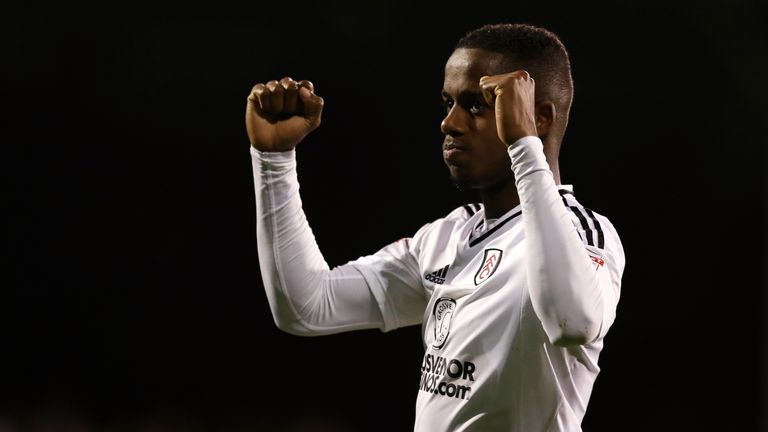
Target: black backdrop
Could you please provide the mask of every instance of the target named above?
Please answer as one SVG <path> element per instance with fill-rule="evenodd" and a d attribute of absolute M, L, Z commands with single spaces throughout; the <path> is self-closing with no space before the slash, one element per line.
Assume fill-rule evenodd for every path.
<path fill-rule="evenodd" d="M 302 339 L 281 333 L 273 326 L 258 272 L 250 162 L 243 121 L 245 98 L 254 83 L 289 76 L 312 79 L 326 102 L 323 125 L 300 146 L 298 154 L 305 210 L 328 262 L 336 265 L 372 252 L 473 197 L 453 191 L 441 160 L 439 122 L 442 66 L 461 34 L 487 22 L 517 21 L 543 25 L 557 32 L 571 51 L 576 93 L 560 164 L 564 182 L 573 183 L 582 202 L 611 218 L 623 239 L 627 262 L 617 321 L 607 337 L 599 376 L 583 426 L 586 431 L 647 430 L 765 430 L 767 325 L 765 288 L 765 142 L 761 129 L 766 123 L 766 8 L 756 2 L 701 3 L 697 2 L 610 2 L 600 6 L 507 2 L 432 9 L 380 1 L 362 5 L 207 7 L 160 10 L 82 9 L 8 12 L 2 17 L 3 175 L 3 283 L 0 296 L 0 430 L 292 430 L 410 430 L 422 352 L 418 327 Z"/>

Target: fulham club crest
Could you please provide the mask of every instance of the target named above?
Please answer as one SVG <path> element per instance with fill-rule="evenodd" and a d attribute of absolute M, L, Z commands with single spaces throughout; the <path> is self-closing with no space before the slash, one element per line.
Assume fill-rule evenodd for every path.
<path fill-rule="evenodd" d="M 476 286 L 484 282 L 494 274 L 498 267 L 502 256 L 502 250 L 498 249 L 491 249 L 485 249 L 481 265 L 474 278 L 474 282 Z"/>
<path fill-rule="evenodd" d="M 448 297 L 438 298 L 433 310 L 434 328 L 434 338 L 433 348 L 438 349 L 442 348 L 446 341 L 450 331 L 451 322 L 456 308 L 456 301 Z"/>

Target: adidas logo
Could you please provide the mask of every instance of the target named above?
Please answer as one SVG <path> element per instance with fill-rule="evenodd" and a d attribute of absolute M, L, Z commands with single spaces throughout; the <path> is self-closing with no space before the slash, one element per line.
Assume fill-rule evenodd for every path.
<path fill-rule="evenodd" d="M 445 282 L 445 278 L 449 265 L 447 265 L 441 269 L 435 271 L 424 276 L 426 280 L 438 284 L 442 284 Z"/>

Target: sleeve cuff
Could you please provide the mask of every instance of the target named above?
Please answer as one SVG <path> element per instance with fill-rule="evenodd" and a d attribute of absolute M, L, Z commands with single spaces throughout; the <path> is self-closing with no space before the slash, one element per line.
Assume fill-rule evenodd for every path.
<path fill-rule="evenodd" d="M 535 136 L 526 136 L 519 139 L 507 147 L 510 157 L 521 157 L 532 154 L 541 153 L 543 156 L 543 143 L 539 137 Z"/>
<path fill-rule="evenodd" d="M 250 146 L 250 149 L 254 170 L 265 172 L 270 172 L 279 173 L 288 171 L 296 167 L 296 160 L 295 149 L 283 152 L 266 152 L 260 151 Z"/>
<path fill-rule="evenodd" d="M 549 167 L 543 149 L 543 144 L 540 138 L 535 136 L 527 136 L 519 139 L 509 146 L 507 150 L 511 160 L 512 169 L 518 182 L 523 177 L 534 172 L 544 170 L 549 171 Z"/>
<path fill-rule="evenodd" d="M 289 162 L 295 160 L 295 149 L 287 151 L 281 152 L 268 152 L 257 150 L 253 146 L 249 146 L 251 154 L 253 158 L 261 161 L 270 162 Z"/>

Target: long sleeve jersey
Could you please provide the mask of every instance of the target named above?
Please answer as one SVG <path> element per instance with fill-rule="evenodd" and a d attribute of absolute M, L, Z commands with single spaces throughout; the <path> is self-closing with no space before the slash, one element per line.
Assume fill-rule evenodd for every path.
<path fill-rule="evenodd" d="M 576 200 L 572 186 L 556 184 L 544 156 L 542 143 L 538 137 L 524 137 L 507 148 L 521 203 L 496 220 L 486 220 L 483 205 L 467 204 L 424 226 L 413 235 L 386 246 L 375 253 L 331 269 L 322 256 L 302 210 L 294 151 L 270 154 L 251 149 L 256 193 L 258 251 L 263 281 L 275 322 L 282 330 L 299 335 L 320 335 L 365 328 L 380 328 L 383 332 L 404 326 L 422 324 L 425 351 L 418 388 L 415 431 L 578 431 L 599 369 L 597 362 L 605 336 L 615 317 L 624 265 L 624 252 L 616 231 L 607 218 L 586 208 Z"/>

